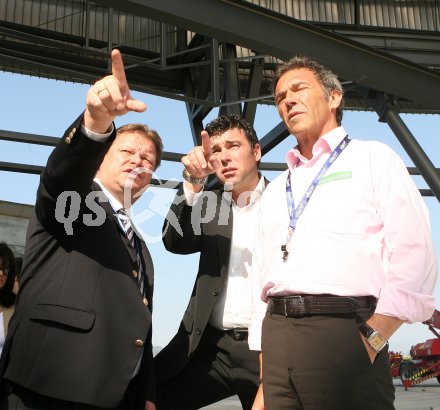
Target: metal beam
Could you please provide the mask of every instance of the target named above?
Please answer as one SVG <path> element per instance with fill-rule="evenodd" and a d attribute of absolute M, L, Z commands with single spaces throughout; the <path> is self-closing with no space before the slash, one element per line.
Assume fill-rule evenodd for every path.
<path fill-rule="evenodd" d="M 387 123 L 407 153 L 435 196 L 440 202 L 440 174 L 406 125 L 395 110 L 392 98 L 383 93 L 360 88 L 359 90 L 369 102 L 379 116 L 379 121 Z"/>
<path fill-rule="evenodd" d="M 51 146 L 54 147 L 58 142 L 60 138 L 41 135 L 25 133 L 4 130 L 0 130 L 0 140 L 2 140 L 14 142 L 29 143 L 37 145 Z"/>
<path fill-rule="evenodd" d="M 260 58 L 253 59 L 249 75 L 249 81 L 247 93 L 247 98 L 252 98 L 256 97 L 260 95 L 260 90 L 263 76 L 264 64 L 264 57 Z M 249 123 L 254 124 L 255 117 L 257 109 L 257 101 L 245 102 L 243 108 L 243 116 Z"/>
<path fill-rule="evenodd" d="M 166 0 L 95 0 L 101 5 L 115 8 L 184 28 L 223 41 L 244 46 L 250 49 L 286 60 L 296 53 L 303 53 L 315 58 L 336 72 L 341 78 L 352 81 L 367 87 L 379 90 L 436 108 L 440 107 L 440 74 L 411 62 L 391 55 L 309 24 L 296 20 L 242 0 L 188 0 L 182 1 Z"/>
<path fill-rule="evenodd" d="M 418 169 L 433 193 L 440 202 L 440 176 L 431 161 L 398 114 L 393 110 L 389 108 L 383 113 L 383 119 L 390 127 Z"/>
<path fill-rule="evenodd" d="M 41 145 L 55 147 L 61 138 L 34 134 L 24 133 L 4 130 L 0 130 L 0 140 L 22 143 L 28 143 L 36 145 Z M 176 162 L 180 162 L 181 157 L 185 154 L 180 153 L 164 151 L 162 154 L 162 160 L 167 161 Z M 26 165 L 21 164 L 7 163 L 0 163 L 3 164 L 7 164 L 14 168 L 16 164 L 21 167 L 21 168 L 15 172 L 27 172 L 23 170 Z M 31 165 L 30 173 L 40 173 L 41 169 L 37 172 L 33 172 L 37 168 L 33 169 Z M 12 171 L 15 169 L 7 169 Z"/>
<path fill-rule="evenodd" d="M 39 175 L 41 174 L 45 167 L 33 165 L 5 162 L 0 161 L 0 171 L 13 172 L 30 174 Z M 183 183 L 178 183 L 173 180 L 161 180 L 152 178 L 150 184 L 152 186 L 162 188 L 174 188 L 179 189 Z"/>
<path fill-rule="evenodd" d="M 283 122 L 280 123 L 262 138 L 261 138 L 259 142 L 261 147 L 262 155 L 263 156 L 289 136 L 290 134 Z"/>
<path fill-rule="evenodd" d="M 242 109 L 241 104 L 236 101 L 240 101 L 240 83 L 238 73 L 238 69 L 236 60 L 237 56 L 237 49 L 235 45 L 226 43 L 222 43 L 222 49 L 224 60 L 224 66 L 223 97 L 222 101 L 227 103 L 234 102 L 236 103 L 220 107 L 220 114 L 234 114 L 241 116 Z"/>

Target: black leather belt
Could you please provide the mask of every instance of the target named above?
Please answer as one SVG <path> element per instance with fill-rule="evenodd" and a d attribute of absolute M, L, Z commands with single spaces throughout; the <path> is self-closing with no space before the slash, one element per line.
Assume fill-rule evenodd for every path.
<path fill-rule="evenodd" d="M 248 339 L 248 330 L 246 329 L 233 329 L 229 330 L 225 330 L 225 334 L 229 335 L 231 337 L 236 341 L 244 341 Z"/>
<path fill-rule="evenodd" d="M 306 315 L 331 314 L 346 314 L 355 312 L 358 308 L 370 308 L 374 311 L 377 301 L 373 296 L 351 297 L 328 295 L 293 295 L 284 297 L 270 297 L 268 304 L 267 311 L 272 314 L 283 315 L 287 317 L 298 317 Z"/>

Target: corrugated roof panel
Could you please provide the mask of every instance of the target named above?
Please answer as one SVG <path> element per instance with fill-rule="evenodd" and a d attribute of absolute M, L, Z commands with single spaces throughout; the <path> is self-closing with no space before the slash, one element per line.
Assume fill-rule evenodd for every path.
<path fill-rule="evenodd" d="M 69 35 L 83 37 L 107 43 L 110 37 L 113 44 L 120 44 L 153 52 L 160 53 L 160 23 L 156 21 L 114 10 L 112 12 L 112 30 L 109 32 L 109 14 L 108 10 L 90 3 L 89 25 L 87 30 L 86 17 L 88 5 L 86 1 L 48 0 L 44 1 L 36 0 L 0 0 L 0 20 L 48 30 Z M 175 28 L 168 30 L 167 40 L 171 49 L 175 49 Z"/>
<path fill-rule="evenodd" d="M 301 20 L 315 22 L 337 24 L 359 24 L 364 26 L 418 30 L 438 31 L 440 26 L 440 0 L 360 0 L 356 1 L 350 0 L 245 0 L 249 2 L 279 13 Z M 356 21 L 356 16 L 359 16 L 359 21 Z"/>

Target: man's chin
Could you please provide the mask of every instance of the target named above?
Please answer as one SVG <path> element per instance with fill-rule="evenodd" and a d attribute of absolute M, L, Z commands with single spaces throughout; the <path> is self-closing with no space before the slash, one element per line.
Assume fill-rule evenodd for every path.
<path fill-rule="evenodd" d="M 232 191 L 237 182 L 235 178 L 225 178 L 227 179 L 223 179 L 223 181 L 221 181 L 224 186 L 225 190 Z"/>
<path fill-rule="evenodd" d="M 127 179 L 124 185 L 124 194 L 134 198 L 137 198 L 142 195 L 145 189 L 147 188 L 150 181 L 145 179 L 139 180 L 139 178 L 137 178 L 133 180 L 131 179 Z"/>

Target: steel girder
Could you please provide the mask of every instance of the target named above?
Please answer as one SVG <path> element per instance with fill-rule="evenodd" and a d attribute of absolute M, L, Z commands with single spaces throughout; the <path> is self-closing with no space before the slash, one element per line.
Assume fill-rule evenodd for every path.
<path fill-rule="evenodd" d="M 282 15 L 244 1 L 236 0 L 187 0 L 183 1 L 165 0 L 97 0 L 97 3 L 150 18 L 223 41 L 243 46 L 262 54 L 266 54 L 286 60 L 296 53 L 303 53 L 317 59 L 335 72 L 342 78 L 372 89 L 378 90 L 425 104 L 430 107 L 439 108 L 440 104 L 440 73 L 343 37 L 312 25 Z"/>

